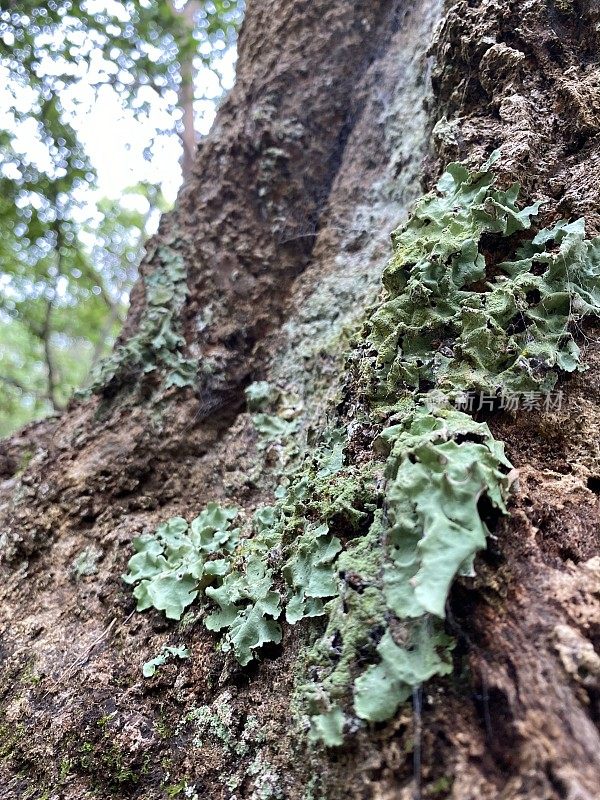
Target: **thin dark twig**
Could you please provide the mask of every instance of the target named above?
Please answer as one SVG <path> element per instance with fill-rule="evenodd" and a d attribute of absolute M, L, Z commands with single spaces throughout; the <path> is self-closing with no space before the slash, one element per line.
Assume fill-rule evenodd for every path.
<path fill-rule="evenodd" d="M 414 783 L 413 800 L 421 800 L 421 776 L 422 754 L 422 685 L 413 687 L 413 769 Z"/>
<path fill-rule="evenodd" d="M 111 635 L 121 630 L 129 621 L 135 612 L 133 610 L 117 627 L 117 619 L 115 616 L 103 631 L 85 650 L 85 651 L 70 664 L 47 690 L 42 699 L 44 699 L 63 682 L 73 677 L 89 659 L 93 650 L 96 646 L 104 641 Z"/>
<path fill-rule="evenodd" d="M 485 668 L 482 668 L 480 672 L 482 685 L 482 700 L 484 723 L 488 743 L 491 743 L 493 736 L 493 731 L 490 711 L 489 698 L 489 685 Z"/>

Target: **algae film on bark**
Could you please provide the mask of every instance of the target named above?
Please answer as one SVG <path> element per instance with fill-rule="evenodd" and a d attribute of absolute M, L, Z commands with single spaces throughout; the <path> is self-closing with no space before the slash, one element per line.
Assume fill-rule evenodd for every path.
<path fill-rule="evenodd" d="M 139 611 L 154 607 L 175 620 L 199 597 L 205 606 L 204 626 L 221 634 L 220 645 L 243 665 L 258 657 L 264 644 L 284 641 L 284 627 L 317 618 L 312 645 L 305 650 L 293 705 L 311 740 L 339 747 L 345 736 L 369 723 L 390 719 L 418 686 L 437 675 L 451 673 L 453 640 L 443 628 L 447 598 L 457 576 L 474 576 L 474 558 L 486 545 L 488 530 L 480 511 L 482 497 L 500 514 L 506 514 L 512 479 L 511 465 L 488 426 L 460 409 L 467 396 L 484 392 L 498 401 L 503 393 L 551 392 L 561 374 L 585 369 L 575 335 L 584 317 L 600 313 L 600 238 L 586 240 L 583 220 L 557 222 L 553 227 L 535 230 L 538 204 L 521 208 L 517 183 L 506 190 L 496 189 L 493 164 L 500 154 L 494 153 L 480 171 L 472 173 L 459 163 L 450 163 L 434 191 L 418 201 L 409 220 L 393 235 L 393 256 L 384 273 L 382 299 L 369 314 L 347 358 L 358 375 L 360 413 L 376 430 L 370 459 L 354 463 L 343 423 L 334 408 L 317 444 L 278 492 L 272 505 L 258 508 L 249 520 L 239 510 L 210 504 L 192 523 L 176 517 L 136 540 L 125 581 L 133 585 Z M 256 427 L 264 435 L 295 436 L 298 425 L 257 414 Z M 256 411 L 273 392 L 263 381 L 247 391 L 250 409 Z"/>

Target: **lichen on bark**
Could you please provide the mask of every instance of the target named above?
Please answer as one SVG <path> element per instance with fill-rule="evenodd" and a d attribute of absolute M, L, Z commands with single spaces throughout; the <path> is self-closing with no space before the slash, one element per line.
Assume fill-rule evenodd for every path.
<path fill-rule="evenodd" d="M 443 12 L 439 0 L 355 2 L 250 1 L 241 40 L 237 85 L 197 156 L 194 174 L 155 242 L 167 241 L 176 223 L 190 291 L 177 324 L 189 357 L 201 364 L 195 389 L 169 390 L 157 414 L 154 378 L 126 381 L 102 405 L 95 396 L 62 417 L 21 433 L 5 446 L 0 487 L 3 550 L 1 711 L 12 746 L 0 767 L 4 791 L 10 800 L 43 793 L 108 800 L 124 793 L 107 768 L 91 772 L 80 765 L 80 743 L 96 744 L 98 765 L 117 741 L 121 764 L 137 776 L 125 786 L 131 798 L 161 798 L 169 791 L 222 799 L 278 794 L 290 800 L 409 797 L 415 786 L 413 747 L 419 746 L 422 797 L 464 800 L 594 797 L 600 776 L 596 667 L 590 655 L 599 620 L 597 493 L 600 459 L 597 429 L 600 363 L 597 328 L 589 319 L 574 336 L 590 369 L 562 381 L 563 407 L 513 415 L 507 409 L 483 414 L 495 439 L 506 442 L 508 456 L 519 472 L 520 493 L 511 496 L 511 518 L 497 520 L 485 501 L 480 509 L 493 534 L 477 562 L 476 578 L 458 577 L 448 600 L 448 623 L 456 641 L 453 675 L 433 679 L 422 693 L 420 724 L 404 704 L 390 722 L 355 726 L 349 694 L 327 723 L 349 717 L 343 748 L 308 750 L 290 720 L 290 699 L 306 681 L 305 658 L 321 635 L 318 617 L 282 627 L 282 643 L 268 645 L 245 668 L 215 646 L 218 637 L 193 621 L 193 610 L 172 628 L 159 613 L 133 614 L 135 600 L 120 580 L 134 537 L 177 515 L 193 520 L 210 500 L 240 508 L 246 525 L 257 507 L 272 503 L 282 472 L 296 467 L 301 450 L 321 448 L 327 408 L 348 433 L 341 466 L 376 464 L 375 484 L 381 492 L 386 452 L 372 446 L 383 425 L 355 362 L 343 362 L 349 340 L 376 297 L 389 248 L 388 235 L 406 216 L 407 205 L 435 182 L 445 162 L 458 161 L 477 169 L 498 146 L 503 156 L 496 166 L 502 191 L 517 179 L 533 202 L 542 201 L 540 225 L 584 217 L 590 235 L 599 233 L 598 134 L 598 4 L 577 2 L 564 14 L 554 0 L 450 2 L 428 59 L 423 53 Z M 293 399 L 298 442 L 259 433 L 244 403 L 244 388 L 263 379 Z M 352 573 L 379 574 L 358 517 L 339 559 L 349 583 L 361 587 Z M 194 722 L 184 720 L 196 707 L 212 719 L 226 706 L 227 743 L 205 731 L 199 748 Z M 184 640 L 191 658 L 161 667 L 153 679 L 142 679 L 142 663 Z M 229 743 L 244 732 L 248 712 L 260 719 L 262 741 L 247 738 L 248 750 L 234 758 Z M 94 573 L 76 578 L 70 566 L 91 540 L 101 553 Z M 142 281 L 135 287 L 123 342 L 136 333 L 146 304 Z M 151 246 L 140 271 L 147 276 L 161 265 Z M 12 474 L 25 449 L 34 454 L 23 474 Z M 326 445 L 338 465 L 339 445 L 333 436 Z M 349 586 L 349 602 L 371 595 Z M 269 416 L 284 410 L 275 400 Z"/>
<path fill-rule="evenodd" d="M 585 316 L 600 313 L 600 240 L 585 240 L 583 222 L 568 224 L 563 221 L 525 237 L 539 206 L 518 207 L 518 184 L 503 193 L 495 189 L 492 168 L 497 152 L 474 174 L 458 164 L 450 164 L 434 192 L 419 201 L 407 223 L 394 234 L 394 255 L 383 275 L 385 291 L 379 306 L 370 312 L 355 346 L 363 355 L 350 354 L 366 387 L 363 413 L 367 421 L 388 422 L 375 441 L 380 445 L 369 462 L 353 464 L 346 454 L 352 441 L 339 441 L 336 452 L 317 442 L 275 505 L 255 512 L 255 523 L 228 556 L 223 550 L 198 573 L 188 567 L 188 548 L 175 547 L 182 563 L 169 564 L 169 579 L 185 594 L 176 619 L 206 583 L 206 567 L 222 565 L 211 571 L 205 594 L 220 607 L 204 620 L 209 630 L 226 632 L 223 644 L 245 666 L 266 642 L 281 642 L 280 615 L 293 625 L 305 618 L 327 617 L 326 631 L 306 660 L 311 678 L 298 688 L 311 720 L 310 739 L 336 747 L 344 743 L 343 731 L 365 722 L 384 722 L 430 677 L 451 673 L 451 641 L 436 620 L 444 619 L 447 598 L 457 575 L 474 576 L 474 556 L 486 546 L 487 529 L 478 508 L 483 498 L 500 513 L 506 513 L 511 465 L 488 428 L 459 410 L 430 408 L 430 403 L 447 405 L 474 392 L 487 392 L 493 402 L 506 393 L 519 396 L 534 389 L 548 393 L 554 388 L 559 373 L 584 368 L 571 331 Z M 145 578 L 140 552 L 131 559 L 128 581 Z M 144 595 L 140 609 L 165 607 Z M 339 440 L 344 420 L 329 413 Z M 369 542 L 369 556 L 365 565 L 356 556 Z M 378 470 L 386 478 L 382 489 L 375 487 Z M 224 524 L 231 517 L 221 511 Z"/>

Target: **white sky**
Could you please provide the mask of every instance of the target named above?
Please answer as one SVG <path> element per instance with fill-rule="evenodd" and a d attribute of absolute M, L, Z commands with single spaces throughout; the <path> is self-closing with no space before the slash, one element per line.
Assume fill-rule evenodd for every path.
<path fill-rule="evenodd" d="M 115 198 L 119 197 L 125 189 L 142 181 L 160 185 L 167 202 L 174 203 L 181 181 L 181 171 L 179 165 L 181 146 L 179 138 L 175 131 L 176 120 L 167 112 L 165 104 L 152 90 L 148 88 L 148 98 L 151 104 L 151 113 L 142 120 L 134 118 L 132 112 L 122 110 L 117 94 L 107 85 L 99 94 L 98 100 L 91 109 L 91 113 L 76 121 L 76 125 L 83 144 L 98 174 L 98 195 Z M 216 112 L 216 101 L 203 99 L 195 102 L 197 135 L 204 135 L 208 133 Z M 221 91 L 215 75 L 205 68 L 198 72 L 196 83 L 196 93 L 198 97 L 218 98 Z M 228 88 L 232 85 L 234 76 L 235 53 L 232 49 L 222 60 L 221 67 L 224 77 L 224 83 Z M 143 153 L 154 138 L 152 157 L 149 161 Z M 159 135 L 156 131 L 171 131 Z"/>
<path fill-rule="evenodd" d="M 148 98 L 152 108 L 150 115 L 142 121 L 135 119 L 132 113 L 122 109 L 116 94 L 110 86 L 105 86 L 99 93 L 98 99 L 88 115 L 76 121 L 76 126 L 86 150 L 98 173 L 98 191 L 101 196 L 118 197 L 124 189 L 141 181 L 160 184 L 168 202 L 174 202 L 181 180 L 179 161 L 181 150 L 179 137 L 174 131 L 176 121 L 166 110 L 164 102 L 149 88 Z M 200 136 L 208 133 L 216 112 L 216 102 L 212 100 L 198 100 L 195 104 L 197 132 Z M 207 69 L 200 69 L 196 82 L 196 93 L 198 97 L 218 98 L 221 91 L 215 75 Z M 224 76 L 224 83 L 228 88 L 233 84 L 235 57 L 233 49 L 223 57 L 219 66 Z M 144 151 L 155 136 L 152 160 L 144 158 Z M 156 136 L 156 130 L 172 131 L 171 135 L 165 134 Z"/>
<path fill-rule="evenodd" d="M 66 91 L 61 100 L 66 108 L 78 107 L 78 113 L 70 118 L 98 175 L 97 189 L 88 195 L 89 208 L 82 216 L 92 216 L 91 209 L 97 199 L 104 197 L 120 198 L 124 190 L 141 182 L 160 185 L 167 201 L 173 204 L 181 181 L 179 162 L 181 151 L 180 139 L 176 132 L 177 118 L 169 112 L 166 101 L 150 88 L 145 91 L 150 110 L 147 116 L 135 119 L 133 112 L 122 108 L 116 91 L 109 85 L 102 86 L 95 96 L 88 76 Z M 215 74 L 203 66 L 198 72 L 195 83 L 197 100 L 195 104 L 197 134 L 207 134 L 215 116 L 218 99 L 223 92 Z M 39 139 L 35 118 L 29 118 L 18 127 L 18 149 L 29 159 L 43 169 L 48 159 L 45 146 Z M 11 128 L 10 106 L 16 99 L 0 73 L 0 128 Z M 235 48 L 231 48 L 219 58 L 217 66 L 221 75 L 222 85 L 228 88 L 233 84 L 236 58 Z M 34 95 L 25 87 L 20 89 L 17 101 L 19 108 L 26 113 L 31 107 Z M 124 199 L 125 204 L 139 204 L 141 198 L 128 194 Z M 152 143 L 152 157 L 148 159 L 146 150 Z M 177 100 L 175 94 L 171 93 L 170 101 L 174 104 Z M 10 176 L 5 167 L 4 174 Z"/>

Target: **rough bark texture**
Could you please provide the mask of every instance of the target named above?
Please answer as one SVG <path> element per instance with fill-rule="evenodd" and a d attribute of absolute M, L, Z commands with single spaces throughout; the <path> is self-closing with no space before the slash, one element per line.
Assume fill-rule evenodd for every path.
<path fill-rule="evenodd" d="M 600 10 L 596 0 L 461 0 L 444 9 L 441 0 L 250 0 L 242 33 L 237 84 L 198 154 L 192 176 L 149 249 L 141 274 L 162 270 L 165 245 L 184 258 L 189 294 L 180 318 L 189 356 L 199 359 L 202 377 L 197 387 L 159 393 L 155 380 L 133 369 L 117 374 L 100 395 L 2 444 L 0 510 L 2 536 L 0 726 L 0 798 L 163 798 L 193 786 L 199 798 L 413 797 L 414 720 L 409 708 L 388 725 L 358 732 L 341 751 L 308 750 L 291 721 L 290 699 L 308 626 L 285 630 L 283 644 L 266 651 L 261 662 L 243 669 L 215 648 L 214 638 L 198 625 L 172 625 L 156 614 L 135 615 L 132 595 L 120 580 L 134 536 L 173 515 L 194 516 L 209 500 L 226 498 L 249 511 L 272 497 L 284 456 L 275 448 L 261 449 L 244 402 L 244 386 L 264 377 L 297 397 L 304 434 L 320 424 L 332 397 L 353 398 L 343 372 L 344 328 L 356 322 L 377 294 L 391 230 L 404 218 L 424 173 L 431 182 L 448 159 L 477 164 L 498 146 L 502 181 L 520 180 L 531 199 L 542 199 L 546 219 L 584 215 L 590 232 L 599 232 Z M 478 561 L 478 578 L 460 580 L 451 597 L 449 627 L 459 639 L 456 675 L 425 688 L 422 721 L 422 796 L 460 800 L 592 800 L 600 783 L 600 679 L 599 520 L 600 455 L 597 424 L 600 378 L 599 329 L 580 332 L 590 370 L 563 385 L 568 402 L 560 413 L 492 417 L 490 424 L 520 471 L 520 489 L 489 550 Z M 166 644 L 185 640 L 193 658 L 164 667 L 152 682 L 142 680 L 140 666 Z M 144 283 L 137 283 L 123 340 L 136 333 L 145 309 Z"/>

